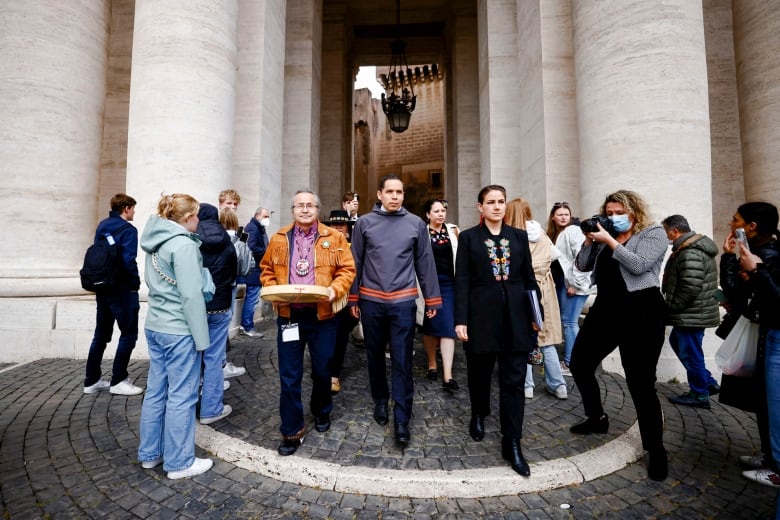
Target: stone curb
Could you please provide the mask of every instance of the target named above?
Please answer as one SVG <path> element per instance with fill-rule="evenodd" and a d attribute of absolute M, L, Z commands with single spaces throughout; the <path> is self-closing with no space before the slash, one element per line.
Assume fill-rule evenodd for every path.
<path fill-rule="evenodd" d="M 497 467 L 451 471 L 396 470 L 346 466 L 293 456 L 283 457 L 272 450 L 250 444 L 219 432 L 208 426 L 198 425 L 196 432 L 196 444 L 223 460 L 251 472 L 280 481 L 336 492 L 395 497 L 426 498 L 481 498 L 545 491 L 586 482 L 612 473 L 639 459 L 643 452 L 636 422 L 626 432 L 603 446 L 575 456 L 531 464 L 532 477 L 527 479 L 519 476 L 507 467 Z"/>

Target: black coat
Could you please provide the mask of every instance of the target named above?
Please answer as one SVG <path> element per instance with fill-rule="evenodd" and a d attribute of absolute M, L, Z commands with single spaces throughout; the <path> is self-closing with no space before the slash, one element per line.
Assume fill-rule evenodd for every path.
<path fill-rule="evenodd" d="M 209 204 L 201 203 L 199 215 L 200 220 L 197 230 L 201 242 L 200 249 L 203 261 L 203 266 L 209 269 L 215 286 L 215 292 L 211 301 L 206 304 L 207 311 L 220 311 L 231 308 L 233 287 L 237 276 L 237 254 L 230 237 L 222 225 L 217 219 L 217 211 L 215 207 Z"/>
<path fill-rule="evenodd" d="M 480 225 L 461 232 L 457 251 L 455 277 L 456 298 L 455 311 L 455 325 L 467 325 L 469 341 L 464 344 L 465 348 L 473 353 L 514 352 L 529 352 L 536 344 L 536 334 L 532 329 L 529 297 L 527 291 L 532 289 L 540 292 L 534 276 L 527 232 L 503 224 L 500 235 L 509 240 L 509 275 L 507 281 L 496 281 L 486 240 L 491 239 L 490 231 Z M 508 309 L 509 325 L 503 323 L 504 311 L 502 290 L 505 291 Z M 504 331 L 507 326 L 510 331 L 510 337 L 505 337 Z"/>

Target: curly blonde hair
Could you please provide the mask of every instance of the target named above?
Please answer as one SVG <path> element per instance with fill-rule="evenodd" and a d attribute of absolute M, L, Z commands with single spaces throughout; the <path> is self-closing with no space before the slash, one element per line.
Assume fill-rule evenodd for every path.
<path fill-rule="evenodd" d="M 606 204 L 612 202 L 622 204 L 627 212 L 631 213 L 634 217 L 635 224 L 634 231 L 638 232 L 650 226 L 652 223 L 646 203 L 639 194 L 630 190 L 619 190 L 606 196 L 605 200 L 600 209 L 600 214 L 606 216 Z"/>

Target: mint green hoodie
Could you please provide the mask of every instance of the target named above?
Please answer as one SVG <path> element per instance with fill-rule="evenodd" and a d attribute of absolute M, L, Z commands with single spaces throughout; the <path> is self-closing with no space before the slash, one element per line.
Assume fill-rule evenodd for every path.
<path fill-rule="evenodd" d="M 199 247 L 201 242 L 196 234 L 190 233 L 181 225 L 173 221 L 152 214 L 147 222 L 140 241 L 141 248 L 147 253 L 144 277 L 149 290 L 148 302 L 149 307 L 144 328 L 157 332 L 168 334 L 193 337 L 197 350 L 205 350 L 210 345 L 205 302 L 202 291 L 202 259 Z M 162 277 L 152 263 L 152 254 L 157 251 L 157 263 L 161 271 L 175 280 L 177 285 L 171 284 Z"/>

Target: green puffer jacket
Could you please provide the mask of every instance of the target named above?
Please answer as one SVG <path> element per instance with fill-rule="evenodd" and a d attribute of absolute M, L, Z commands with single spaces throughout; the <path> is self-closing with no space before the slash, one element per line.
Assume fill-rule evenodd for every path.
<path fill-rule="evenodd" d="M 690 232 L 683 235 L 674 242 L 671 255 L 667 261 L 664 271 L 662 287 L 667 307 L 666 323 L 675 326 L 704 328 L 717 326 L 720 322 L 718 303 L 713 296 L 718 286 L 717 266 L 715 258 L 718 253 L 718 246 L 708 237 Z"/>

